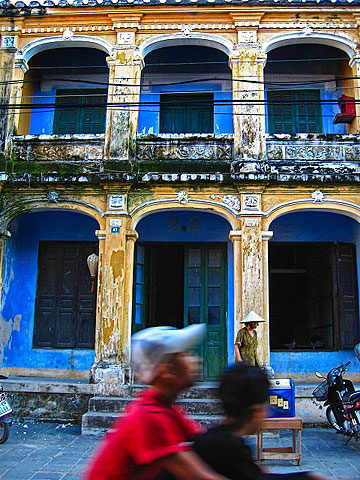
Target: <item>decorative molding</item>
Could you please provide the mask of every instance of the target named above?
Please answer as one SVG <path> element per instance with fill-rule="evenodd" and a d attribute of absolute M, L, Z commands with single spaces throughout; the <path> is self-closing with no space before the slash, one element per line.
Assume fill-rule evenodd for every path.
<path fill-rule="evenodd" d="M 100 217 L 104 217 L 104 211 L 98 207 L 94 205 L 84 201 L 76 199 L 60 197 L 56 191 L 52 190 L 47 193 L 45 197 L 39 198 L 28 199 L 24 199 L 20 202 L 25 206 L 28 206 L 29 208 L 24 208 L 23 211 L 26 212 L 26 210 L 31 209 L 34 211 L 37 207 L 42 209 L 48 207 L 49 202 L 56 203 L 61 209 L 60 204 L 67 204 L 78 205 L 95 211 Z M 13 220 L 17 215 L 19 211 L 16 203 L 4 209 L 0 214 L 0 226 L 5 226 Z M 85 213 L 81 211 L 76 211 L 72 209 L 71 212 L 81 213 Z"/>
<path fill-rule="evenodd" d="M 46 198 L 49 202 L 57 203 L 59 200 L 59 194 L 54 190 L 52 190 L 47 193 Z"/>
<path fill-rule="evenodd" d="M 274 232 L 272 231 L 262 231 L 261 234 L 262 240 L 265 241 L 270 241 L 272 239 Z"/>
<path fill-rule="evenodd" d="M 288 139 L 266 139 L 266 151 L 268 160 L 287 160 L 291 161 L 295 160 L 306 161 L 322 161 L 335 162 L 358 161 L 360 154 L 360 145 L 354 141 L 345 139 L 340 141 L 338 140 L 329 141 L 319 140 L 295 139 Z"/>
<path fill-rule="evenodd" d="M 126 32 L 118 31 L 117 34 L 117 45 L 124 45 L 128 46 L 131 45 L 135 45 L 135 32 L 131 31 L 132 32 Z"/>
<path fill-rule="evenodd" d="M 248 211 L 260 211 L 260 195 L 258 194 L 242 194 L 242 200 L 243 210 Z"/>
<path fill-rule="evenodd" d="M 185 205 L 189 202 L 190 198 L 188 192 L 184 191 L 181 191 L 177 192 L 177 198 L 178 202 L 184 205 Z"/>
<path fill-rule="evenodd" d="M 67 27 L 64 31 L 62 35 L 62 40 L 65 41 L 69 41 L 73 40 L 74 36 L 74 32 L 69 29 L 69 27 Z"/>
<path fill-rule="evenodd" d="M 1 39 L 1 48 L 16 48 L 17 46 L 17 36 L 13 35 L 9 36 L 2 36 Z"/>
<path fill-rule="evenodd" d="M 254 228 L 259 226 L 259 218 L 255 218 L 251 217 L 249 218 L 245 218 L 245 223 L 243 224 L 247 227 Z"/>
<path fill-rule="evenodd" d="M 100 240 L 105 240 L 106 238 L 106 230 L 95 230 L 95 234 L 100 242 Z"/>
<path fill-rule="evenodd" d="M 209 197 L 212 199 L 216 199 L 217 198 L 221 200 L 224 203 L 229 206 L 230 209 L 237 213 L 241 210 L 241 206 L 240 199 L 235 195 L 228 195 L 222 196 L 213 194 Z"/>
<path fill-rule="evenodd" d="M 238 44 L 257 44 L 257 30 L 240 30 L 236 33 L 238 34 L 238 38 L 237 40 Z"/>
<path fill-rule="evenodd" d="M 218 160 L 231 161 L 233 158 L 233 139 L 213 136 L 212 138 L 204 138 L 203 140 L 197 136 L 192 136 L 183 135 L 172 138 L 162 138 L 160 135 L 153 139 L 149 139 L 138 137 L 137 142 L 137 156 L 139 160 L 145 160 L 164 159 L 169 160 L 173 159 L 186 160 Z"/>
<path fill-rule="evenodd" d="M 234 241 L 241 241 L 242 235 L 242 230 L 231 230 L 229 233 L 229 238 L 234 244 Z"/>
<path fill-rule="evenodd" d="M 309 207 L 310 210 L 312 205 L 315 203 L 313 198 L 308 199 L 301 199 L 284 202 L 273 207 L 266 212 L 262 215 L 266 218 L 270 216 L 275 212 L 283 208 L 299 205 L 304 205 L 304 207 Z M 343 207 L 353 208 L 353 209 L 358 211 L 359 213 L 358 221 L 360 222 L 360 205 L 350 202 L 343 200 L 329 199 L 325 199 L 320 203 L 323 205 L 335 205 Z M 350 213 L 345 211 L 344 211 L 343 214 Z M 285 212 L 288 213 L 293 213 L 291 212 Z"/>
<path fill-rule="evenodd" d="M 322 191 L 320 190 L 315 190 L 311 195 L 311 196 L 313 199 L 313 203 L 322 203 L 324 201 L 325 197 Z"/>
<path fill-rule="evenodd" d="M 108 209 L 111 210 L 115 210 L 118 212 L 126 212 L 126 196 L 122 194 L 110 194 L 108 200 Z"/>

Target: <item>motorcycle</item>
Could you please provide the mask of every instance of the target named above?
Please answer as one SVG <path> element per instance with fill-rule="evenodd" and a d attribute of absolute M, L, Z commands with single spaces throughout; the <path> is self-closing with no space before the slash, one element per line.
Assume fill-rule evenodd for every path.
<path fill-rule="evenodd" d="M 7 401 L 6 396 L 1 385 L 0 386 L 0 444 L 3 444 L 8 439 L 10 430 L 11 420 L 10 415 L 12 411 L 11 407 Z M 0 375 L 0 379 L 6 379 L 6 376 Z"/>
<path fill-rule="evenodd" d="M 360 391 L 356 391 L 351 381 L 347 379 L 343 379 L 343 375 L 350 364 L 350 361 L 330 370 L 326 377 L 317 372 L 314 374 L 319 378 L 326 379 L 322 383 L 318 385 L 312 393 L 316 400 L 325 402 L 323 406 L 327 406 L 326 413 L 327 420 L 334 429 L 339 432 L 348 437 L 346 444 L 353 438 L 357 441 L 360 437 Z M 360 361 L 360 344 L 355 347 L 355 352 Z"/>

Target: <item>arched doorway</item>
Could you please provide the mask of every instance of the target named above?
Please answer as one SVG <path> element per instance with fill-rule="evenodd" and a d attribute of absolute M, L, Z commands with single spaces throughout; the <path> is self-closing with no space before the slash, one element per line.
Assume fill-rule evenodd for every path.
<path fill-rule="evenodd" d="M 215 380 L 222 369 L 227 364 L 228 350 L 228 329 L 227 320 L 229 311 L 233 310 L 232 280 L 233 274 L 232 246 L 228 238 L 230 226 L 226 220 L 216 215 L 192 211 L 171 211 L 151 214 L 140 221 L 136 228 L 139 236 L 136 246 L 133 313 L 133 331 L 156 325 L 170 325 L 178 328 L 195 323 L 207 323 L 207 336 L 199 352 L 203 358 L 203 381 Z"/>
<path fill-rule="evenodd" d="M 275 233 L 269 246 L 270 326 L 270 338 L 271 360 L 275 368 L 280 368 L 280 360 L 289 362 L 289 371 L 305 373 L 314 369 L 314 359 L 312 355 L 321 353 L 321 360 L 325 363 L 336 354 L 345 359 L 350 359 L 354 345 L 359 341 L 359 308 L 358 275 L 359 267 L 358 256 L 360 226 L 355 220 L 340 214 L 324 212 L 304 211 L 284 215 L 273 221 L 270 228 Z"/>

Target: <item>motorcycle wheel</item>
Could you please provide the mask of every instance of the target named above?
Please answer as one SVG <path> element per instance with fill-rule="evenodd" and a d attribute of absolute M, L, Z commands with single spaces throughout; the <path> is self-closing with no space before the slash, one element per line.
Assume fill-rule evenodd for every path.
<path fill-rule="evenodd" d="M 4 422 L 0 420 L 0 444 L 2 444 L 6 442 L 6 441 L 9 437 L 9 424 Z"/>
<path fill-rule="evenodd" d="M 336 430 L 340 432 L 343 432 L 344 429 L 343 426 L 339 425 L 332 408 L 333 407 L 329 406 L 326 411 L 326 416 L 328 421 L 332 427 Z"/>

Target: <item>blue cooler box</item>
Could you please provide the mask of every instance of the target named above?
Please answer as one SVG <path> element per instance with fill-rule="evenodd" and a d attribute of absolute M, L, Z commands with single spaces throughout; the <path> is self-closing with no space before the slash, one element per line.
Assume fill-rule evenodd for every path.
<path fill-rule="evenodd" d="M 288 379 L 278 379 L 270 380 L 270 386 L 268 396 L 269 403 L 268 412 L 268 417 L 295 417 L 295 385 L 292 379 L 290 378 Z"/>

